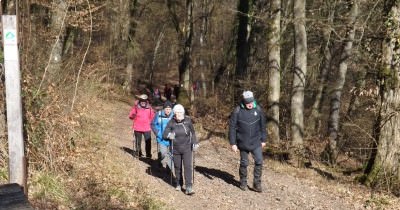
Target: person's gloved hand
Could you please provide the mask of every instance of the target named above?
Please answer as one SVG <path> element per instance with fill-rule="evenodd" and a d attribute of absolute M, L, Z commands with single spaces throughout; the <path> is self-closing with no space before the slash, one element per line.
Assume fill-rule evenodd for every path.
<path fill-rule="evenodd" d="M 168 132 L 167 138 L 171 140 L 174 140 L 175 138 L 175 133 L 174 132 L 170 132 L 169 134 Z"/>
<path fill-rule="evenodd" d="M 197 144 L 193 144 L 192 147 L 193 147 L 193 151 L 197 151 L 200 146 L 198 143 Z"/>

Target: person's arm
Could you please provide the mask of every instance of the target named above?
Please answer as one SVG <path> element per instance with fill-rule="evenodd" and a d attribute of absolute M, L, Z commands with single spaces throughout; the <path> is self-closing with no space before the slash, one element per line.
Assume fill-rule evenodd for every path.
<path fill-rule="evenodd" d="M 134 120 L 136 116 L 137 112 L 136 105 L 134 105 L 131 110 L 129 114 L 129 119 Z"/>
<path fill-rule="evenodd" d="M 154 119 L 155 113 L 154 109 L 151 107 L 150 108 L 150 116 L 149 114 L 150 120 Z"/>
<path fill-rule="evenodd" d="M 160 126 L 158 122 L 159 114 L 156 114 L 153 119 L 151 123 L 151 128 L 153 132 L 156 136 L 158 135 L 158 131 L 159 127 Z"/>
<path fill-rule="evenodd" d="M 234 152 L 236 152 L 238 151 L 236 135 L 237 131 L 236 129 L 237 123 L 237 117 L 238 113 L 237 109 L 239 108 L 235 108 L 235 109 L 231 114 L 229 122 L 229 140 L 231 147 Z"/>
<path fill-rule="evenodd" d="M 260 115 L 261 119 L 260 119 L 261 135 L 261 141 L 262 143 L 266 143 L 267 137 L 266 125 L 266 121 L 265 114 L 261 108 L 260 109 Z"/>
<path fill-rule="evenodd" d="M 237 129 L 236 131 L 237 121 L 237 117 L 238 113 L 235 107 L 235 109 L 231 114 L 229 122 L 229 139 L 230 145 L 235 145 L 237 144 L 236 135 Z"/>
<path fill-rule="evenodd" d="M 192 144 L 198 144 L 198 143 L 195 131 L 193 124 L 193 123 L 189 117 L 189 124 L 191 135 L 191 140 Z"/>
<path fill-rule="evenodd" d="M 173 127 L 172 129 L 173 124 L 172 120 L 170 120 L 167 125 L 163 133 L 163 139 L 167 139 L 174 140 L 175 136 L 173 132 Z"/>

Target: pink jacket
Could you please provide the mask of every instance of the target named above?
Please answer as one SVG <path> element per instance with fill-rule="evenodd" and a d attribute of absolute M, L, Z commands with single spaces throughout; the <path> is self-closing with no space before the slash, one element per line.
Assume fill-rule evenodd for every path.
<path fill-rule="evenodd" d="M 133 122 L 133 126 L 132 127 L 134 131 L 138 131 L 143 132 L 151 131 L 151 124 L 152 120 L 154 117 L 154 111 L 150 105 L 149 103 L 145 108 L 144 108 L 140 106 L 136 101 L 135 104 L 132 108 L 129 114 L 129 118 L 134 121 Z"/>

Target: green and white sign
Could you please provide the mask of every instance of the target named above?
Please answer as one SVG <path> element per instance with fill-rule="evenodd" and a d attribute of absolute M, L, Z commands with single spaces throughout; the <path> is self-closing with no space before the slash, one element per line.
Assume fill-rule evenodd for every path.
<path fill-rule="evenodd" d="M 10 29 L 5 29 L 3 34 L 4 38 L 4 45 L 16 45 L 17 43 L 17 34 L 16 30 Z"/>

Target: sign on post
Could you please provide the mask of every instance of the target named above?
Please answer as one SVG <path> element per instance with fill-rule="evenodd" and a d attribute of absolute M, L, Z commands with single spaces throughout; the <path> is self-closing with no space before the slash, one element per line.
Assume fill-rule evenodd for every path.
<path fill-rule="evenodd" d="M 3 32 L 4 54 L 5 82 L 6 96 L 7 123 L 8 131 L 9 162 L 9 183 L 16 183 L 24 187 L 24 191 L 27 192 L 26 185 L 26 166 L 24 150 L 22 114 L 20 75 L 20 69 L 17 33 L 17 19 L 15 15 L 2 15 Z"/>

